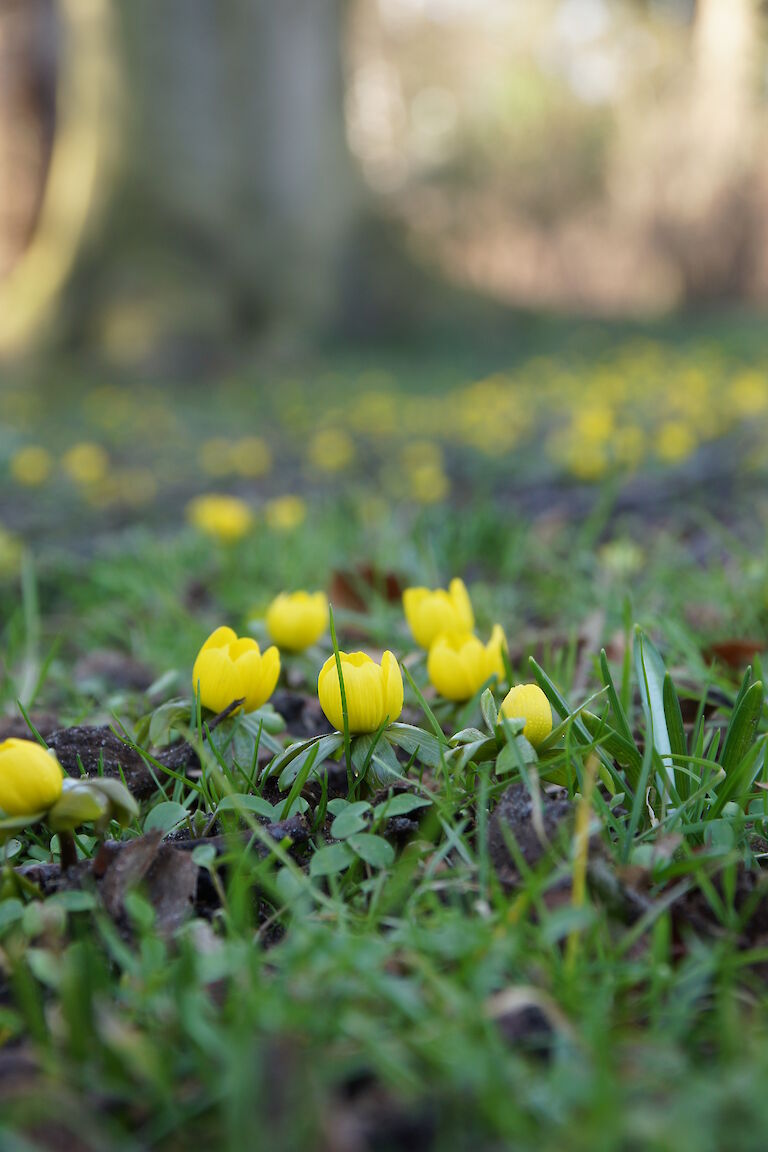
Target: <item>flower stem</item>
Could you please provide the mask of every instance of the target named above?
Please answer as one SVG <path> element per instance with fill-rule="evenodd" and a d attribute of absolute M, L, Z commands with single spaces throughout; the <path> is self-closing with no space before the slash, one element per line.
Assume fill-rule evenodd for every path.
<path fill-rule="evenodd" d="M 60 865 L 62 872 L 66 872 L 77 863 L 77 851 L 75 841 L 72 832 L 68 830 L 63 830 L 59 832 L 59 845 Z"/>

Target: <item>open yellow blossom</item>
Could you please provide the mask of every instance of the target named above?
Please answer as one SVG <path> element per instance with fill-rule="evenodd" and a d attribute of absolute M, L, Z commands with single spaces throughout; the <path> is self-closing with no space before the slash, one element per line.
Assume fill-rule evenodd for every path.
<path fill-rule="evenodd" d="M 7 817 L 22 817 L 46 811 L 58 800 L 62 792 L 63 780 L 62 770 L 55 756 L 36 742 L 11 737 L 0 744 L 0 812 Z"/>
<path fill-rule="evenodd" d="M 329 619 L 327 598 L 323 592 L 309 593 L 305 591 L 298 591 L 294 593 L 281 593 L 272 601 L 267 610 L 266 619 L 267 628 L 272 639 L 281 649 L 300 651 L 314 644 L 327 628 Z"/>
<path fill-rule="evenodd" d="M 553 724 L 551 707 L 545 694 L 537 684 L 528 683 L 513 686 L 502 703 L 499 718 L 503 716 L 512 719 L 522 719 L 526 721 L 523 734 L 534 748 L 538 748 L 552 732 Z"/>
<path fill-rule="evenodd" d="M 451 581 L 448 590 L 440 589 L 432 590 L 422 587 L 407 588 L 403 594 L 403 605 L 407 621 L 417 645 L 428 650 L 437 636 L 443 633 L 471 632 L 474 626 L 474 616 L 469 596 L 465 584 L 461 579 L 456 578 Z"/>
<path fill-rule="evenodd" d="M 503 651 L 506 647 L 506 640 L 501 626 L 495 624 L 490 641 L 485 646 L 477 636 L 467 632 L 461 633 L 443 634 L 437 638 L 430 648 L 427 663 L 427 671 L 431 683 L 442 697 L 455 701 L 464 701 L 473 697 L 493 674 L 501 681 L 504 677 Z"/>
<path fill-rule="evenodd" d="M 267 502 L 264 507 L 265 517 L 268 527 L 276 531 L 290 531 L 301 525 L 305 519 L 307 510 L 305 501 L 297 495 L 286 495 Z"/>
<path fill-rule="evenodd" d="M 199 691 L 201 704 L 217 713 L 223 711 L 235 700 L 243 700 L 242 709 L 247 712 L 260 708 L 272 695 L 280 673 L 280 656 L 277 647 L 270 647 L 262 654 L 258 644 L 253 638 L 239 638 L 232 628 L 223 626 L 216 629 L 204 643 L 195 660 L 192 677 L 194 693 Z"/>
<path fill-rule="evenodd" d="M 48 451 L 40 445 L 29 445 L 18 450 L 11 459 L 10 469 L 14 480 L 25 486 L 34 487 L 42 485 L 49 478 L 52 468 L 52 460 Z"/>
<path fill-rule="evenodd" d="M 248 505 L 239 498 L 227 495 L 207 494 L 194 498 L 187 506 L 187 516 L 191 524 L 206 534 L 222 542 L 233 542 L 244 536 L 253 525 L 253 515 Z"/>
<path fill-rule="evenodd" d="M 375 732 L 384 722 L 392 723 L 398 719 L 403 707 L 403 681 L 398 663 L 391 651 L 385 651 L 379 665 L 363 652 L 346 653 L 339 652 L 346 699 L 349 729 L 351 733 Z M 335 655 L 331 655 L 321 669 L 318 679 L 318 696 L 323 712 L 331 724 L 340 732 L 343 728 L 343 715 L 340 685 Z"/>
<path fill-rule="evenodd" d="M 107 453 L 101 445 L 89 442 L 80 442 L 69 448 L 62 458 L 62 465 L 64 470 L 75 483 L 83 485 L 96 484 L 104 478 L 109 468 L 109 458 Z"/>

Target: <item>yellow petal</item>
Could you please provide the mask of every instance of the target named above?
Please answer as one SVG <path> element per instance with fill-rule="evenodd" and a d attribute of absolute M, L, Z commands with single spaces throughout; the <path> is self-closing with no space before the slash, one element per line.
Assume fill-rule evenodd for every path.
<path fill-rule="evenodd" d="M 457 630 L 473 631 L 474 626 L 474 615 L 468 591 L 463 581 L 459 578 L 454 578 L 450 583 L 449 587 L 450 593 L 459 624 Z"/>
<path fill-rule="evenodd" d="M 216 647 L 201 650 L 193 667 L 193 690 L 197 693 L 199 685 L 200 698 L 202 706 L 218 713 L 224 710 L 235 700 L 244 696 L 241 679 L 235 669 L 235 663 L 229 658 L 228 648 Z"/>
<path fill-rule="evenodd" d="M 393 723 L 398 719 L 402 711 L 404 695 L 402 675 L 398 661 L 392 652 L 387 650 L 383 655 L 381 664 L 383 688 L 383 702 L 385 711 L 388 717 L 388 722 Z"/>
<path fill-rule="evenodd" d="M 487 647 L 489 661 L 488 670 L 488 675 L 495 674 L 500 682 L 504 681 L 506 673 L 503 656 L 503 652 L 509 650 L 505 634 L 500 625 L 496 624 L 493 628 L 490 640 Z"/>
<path fill-rule="evenodd" d="M 381 667 L 372 662 L 360 665 L 345 661 L 342 665 L 347 706 L 349 727 L 351 732 L 362 733 L 375 731 L 381 724 L 385 715 L 384 710 L 383 687 Z"/>
<path fill-rule="evenodd" d="M 337 672 L 335 655 L 331 655 L 324 664 L 318 676 L 318 698 L 325 716 L 334 728 L 339 731 L 343 730 L 343 715 L 341 697 Z"/>
<path fill-rule="evenodd" d="M 472 682 L 467 665 L 462 653 L 462 644 L 457 645 L 444 635 L 436 641 L 430 649 L 427 664 L 427 670 L 430 681 L 440 695 L 450 700 L 459 701 L 468 699 L 473 693 Z"/>
<path fill-rule="evenodd" d="M 274 646 L 270 646 L 261 657 L 260 681 L 258 703 L 249 705 L 249 700 L 246 701 L 246 710 L 254 710 L 267 702 L 274 692 L 280 673 L 281 664 L 279 650 Z"/>
<path fill-rule="evenodd" d="M 212 632 L 203 645 L 201 651 L 211 648 L 225 647 L 237 640 L 237 636 L 232 628 L 225 626 L 220 626 Z"/>

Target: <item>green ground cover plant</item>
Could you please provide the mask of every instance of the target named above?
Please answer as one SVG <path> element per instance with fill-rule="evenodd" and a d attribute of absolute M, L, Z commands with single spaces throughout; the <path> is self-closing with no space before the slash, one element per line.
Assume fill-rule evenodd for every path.
<path fill-rule="evenodd" d="M 764 655 L 768 606 L 768 565 L 759 467 L 728 465 L 744 441 L 738 420 L 725 431 L 716 491 L 702 482 L 712 445 L 690 393 L 697 443 L 663 461 L 655 450 L 618 475 L 611 452 L 624 401 L 616 401 L 612 426 L 598 427 L 601 391 L 593 379 L 589 399 L 553 421 L 586 456 L 606 444 L 605 468 L 563 472 L 554 455 L 533 481 L 495 488 L 504 457 L 442 447 L 439 462 L 419 431 L 414 452 L 449 481 L 436 500 L 424 476 L 401 498 L 363 474 L 359 439 L 343 469 L 308 468 L 301 482 L 271 488 L 279 459 L 263 475 L 223 474 L 158 498 L 166 523 L 140 513 L 126 526 L 102 507 L 53 538 L 41 530 L 52 479 L 26 486 L 8 467 L 5 491 L 24 489 L 31 518 L 14 522 L 0 594 L 0 792 L 3 869 L 0 884 L 0 1146 L 3 1150 L 222 1147 L 361 1149 L 760 1150 L 766 1128 L 768 917 L 763 863 L 768 844 Z M 26 813 L 9 804 L 7 746 L 17 739 L 50 749 L 66 775 Z M 751 363 L 711 378 L 716 410 L 760 403 L 759 347 Z M 462 579 L 471 605 L 435 601 L 439 633 L 402 594 L 411 588 L 442 589 Z M 240 676 L 238 658 L 264 663 L 271 645 L 279 651 L 279 678 Z M 234 496 L 236 502 L 184 519 L 190 496 Z M 661 426 L 688 418 L 657 411 L 644 433 L 653 447 Z M 344 440 L 325 438 L 326 461 L 343 457 Z M 204 643 L 225 626 L 216 654 L 199 662 Z M 100 469 L 98 453 L 79 453 L 81 473 Z M 274 600 L 299 589 L 322 595 L 312 601 Z M 613 373 L 628 360 L 624 346 L 606 357 Z M 533 424 L 524 451 L 534 455 L 542 434 Z"/>

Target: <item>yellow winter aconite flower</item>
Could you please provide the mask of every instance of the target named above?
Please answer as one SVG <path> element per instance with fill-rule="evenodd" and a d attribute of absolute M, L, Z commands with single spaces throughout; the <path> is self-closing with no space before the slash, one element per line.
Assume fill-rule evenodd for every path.
<path fill-rule="evenodd" d="M 107 473 L 109 466 L 109 458 L 107 453 L 101 445 L 89 442 L 82 442 L 73 445 L 62 457 L 62 466 L 64 470 L 75 483 L 83 485 L 95 484 L 102 480 Z"/>
<path fill-rule="evenodd" d="M 237 440 L 232 447 L 232 463 L 236 472 L 243 477 L 256 478 L 266 475 L 271 470 L 273 461 L 272 453 L 266 441 L 262 437 L 252 436 Z"/>
<path fill-rule="evenodd" d="M 398 663 L 391 651 L 384 651 L 380 665 L 363 652 L 346 653 L 339 652 L 346 699 L 349 728 L 351 733 L 375 732 L 384 722 L 392 723 L 398 719 L 403 707 L 403 681 Z M 331 655 L 318 675 L 318 696 L 323 712 L 331 724 L 340 732 L 343 728 L 343 710 L 338 672 L 335 655 Z"/>
<path fill-rule="evenodd" d="M 430 648 L 427 663 L 427 669 L 430 682 L 441 696 L 454 701 L 465 701 L 475 695 L 486 681 L 494 674 L 502 681 L 504 675 L 503 650 L 507 645 L 501 626 L 495 625 L 488 645 L 484 645 L 480 639 L 471 633 L 444 634 L 438 637 Z"/>
<path fill-rule="evenodd" d="M 328 603 L 324 592 L 309 593 L 305 591 L 298 591 L 294 593 L 281 593 L 270 604 L 266 614 L 266 624 L 272 640 L 282 649 L 300 651 L 314 644 L 320 637 L 328 626 Z"/>
<path fill-rule="evenodd" d="M 752 371 L 743 373 L 732 381 L 730 392 L 732 403 L 738 415 L 749 417 L 757 415 L 768 407 L 768 380 L 758 372 Z"/>
<path fill-rule="evenodd" d="M 312 440 L 309 447 L 309 458 L 313 465 L 320 470 L 330 472 L 341 471 L 351 463 L 355 454 L 355 446 L 353 441 L 347 433 L 340 429 L 331 428 L 318 431 Z"/>
<path fill-rule="evenodd" d="M 272 695 L 280 673 L 280 656 L 277 647 L 270 647 L 262 654 L 256 640 L 247 637 L 239 638 L 232 628 L 223 626 L 216 629 L 204 643 L 196 658 L 192 673 L 193 690 L 196 694 L 199 688 L 201 704 L 217 713 L 223 711 L 235 700 L 243 699 L 242 709 L 247 712 L 260 708 Z"/>
<path fill-rule="evenodd" d="M 249 506 L 239 498 L 227 495 L 207 494 L 194 498 L 187 506 L 187 516 L 190 523 L 206 534 L 222 542 L 230 542 L 238 540 L 248 532 L 253 523 L 253 515 Z"/>
<path fill-rule="evenodd" d="M 440 503 L 448 494 L 450 486 L 448 478 L 441 465 L 436 465 L 430 462 L 425 462 L 409 469 L 406 475 L 407 479 L 408 495 L 415 502 L 425 504 Z"/>
<path fill-rule="evenodd" d="M 7 817 L 22 817 L 46 811 L 58 800 L 62 792 L 63 780 L 62 770 L 56 758 L 37 742 L 11 737 L 0 744 L 0 811 Z"/>
<path fill-rule="evenodd" d="M 30 445 L 18 450 L 11 459 L 10 467 L 13 478 L 20 484 L 31 487 L 41 486 L 48 478 L 52 469 L 52 460 L 48 451 L 41 446 Z"/>
<path fill-rule="evenodd" d="M 286 495 L 267 502 L 264 507 L 265 517 L 268 527 L 276 531 L 290 531 L 301 525 L 306 517 L 306 503 L 301 497 L 294 495 Z"/>
<path fill-rule="evenodd" d="M 659 459 L 668 464 L 680 463 L 692 455 L 697 446 L 696 436 L 686 424 L 680 421 L 670 421 L 663 424 L 659 430 L 656 445 L 656 449 Z"/>
<path fill-rule="evenodd" d="M 416 643 L 424 649 L 429 649 L 436 638 L 443 633 L 471 632 L 474 626 L 474 616 L 469 596 L 464 581 L 455 577 L 451 582 L 448 590 L 440 589 L 432 590 L 422 587 L 407 588 L 403 594 L 403 606 L 407 621 Z"/>
<path fill-rule="evenodd" d="M 499 718 L 503 716 L 512 719 L 524 719 L 526 723 L 522 733 L 534 748 L 538 748 L 550 734 L 553 728 L 552 711 L 547 697 L 537 684 L 529 683 L 514 685 L 502 703 Z"/>

